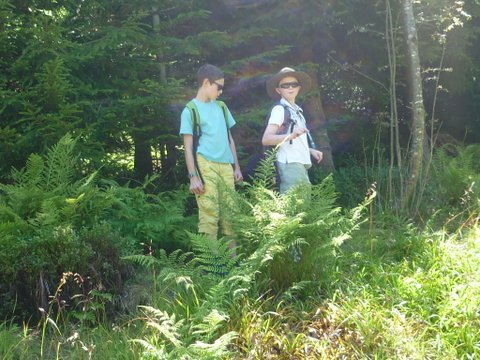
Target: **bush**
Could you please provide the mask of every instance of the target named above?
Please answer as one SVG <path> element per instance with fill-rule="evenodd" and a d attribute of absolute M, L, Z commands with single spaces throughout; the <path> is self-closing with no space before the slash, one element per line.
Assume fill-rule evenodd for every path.
<path fill-rule="evenodd" d="M 85 280 L 82 291 L 99 290 L 117 295 L 122 288 L 123 278 L 127 270 L 120 260 L 121 256 L 142 252 L 144 243 L 154 247 L 180 247 L 183 238 L 177 234 L 189 228 L 190 219 L 184 219 L 182 215 L 186 191 L 167 194 L 146 194 L 143 188 L 121 187 L 111 182 L 96 182 L 95 173 L 82 176 L 81 163 L 74 154 L 75 141 L 67 134 L 43 156 L 31 155 L 24 169 L 12 171 L 12 184 L 0 184 L 0 291 L 1 295 L 0 316 L 12 315 L 13 309 L 17 315 L 29 317 L 32 310 L 39 307 L 47 308 L 54 292 L 66 272 L 77 273 Z M 62 295 L 64 301 L 72 295 L 65 288 Z"/>
<path fill-rule="evenodd" d="M 478 160 L 480 157 L 480 145 L 471 145 L 466 147 L 444 148 L 440 149 L 434 156 L 432 162 L 432 175 L 427 184 L 425 195 L 421 210 L 425 218 L 430 218 L 432 214 L 436 214 L 437 222 L 442 223 L 447 222 L 452 229 L 467 221 L 474 220 L 479 216 L 480 210 L 480 164 Z"/>

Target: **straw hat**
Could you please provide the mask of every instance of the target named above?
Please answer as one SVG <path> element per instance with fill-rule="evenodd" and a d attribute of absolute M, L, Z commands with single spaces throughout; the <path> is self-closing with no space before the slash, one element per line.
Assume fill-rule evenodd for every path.
<path fill-rule="evenodd" d="M 279 83 L 283 78 L 288 77 L 293 77 L 297 79 L 301 86 L 299 93 L 299 95 L 303 94 L 307 92 L 311 89 L 311 80 L 310 76 L 306 73 L 302 71 L 296 71 L 292 68 L 284 67 L 276 74 L 267 80 L 266 83 L 267 92 L 270 97 L 274 99 L 278 99 L 282 96 L 275 91 Z"/>

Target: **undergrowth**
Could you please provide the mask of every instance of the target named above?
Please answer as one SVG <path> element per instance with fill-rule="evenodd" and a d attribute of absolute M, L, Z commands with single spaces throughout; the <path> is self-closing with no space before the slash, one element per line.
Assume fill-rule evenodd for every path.
<path fill-rule="evenodd" d="M 375 189 L 357 206 L 345 209 L 338 206 L 336 189 L 331 175 L 311 187 L 299 187 L 284 195 L 277 194 L 272 183 L 272 167 L 266 162 L 253 183 L 245 185 L 226 200 L 223 214 L 234 230 L 237 249 L 229 248 L 227 237 L 215 242 L 192 232 L 192 221 L 181 216 L 186 197 L 183 192 L 153 195 L 141 188 L 131 189 L 90 177 L 51 189 L 27 180 L 44 171 L 25 170 L 31 175 L 2 190 L 3 230 L 12 243 L 15 226 L 26 239 L 42 239 L 49 247 L 47 262 L 63 261 L 73 269 L 79 260 L 93 265 L 89 280 L 79 272 L 37 266 L 30 276 L 33 285 L 40 274 L 50 283 L 61 272 L 36 322 L 4 321 L 0 327 L 0 358 L 5 359 L 53 358 L 184 359 L 374 359 L 472 359 L 480 356 L 480 319 L 478 311 L 480 300 L 480 241 L 478 197 L 473 189 L 459 220 L 466 220 L 452 231 L 452 220 L 443 227 L 434 227 L 432 222 L 420 229 L 410 220 L 378 211 L 374 201 Z M 129 268 L 129 281 L 121 283 L 122 290 L 116 294 L 107 274 L 118 274 L 120 264 Z M 24 190 L 37 188 L 38 201 L 13 203 Z M 94 209 L 85 199 L 109 200 L 108 208 L 99 207 L 82 215 L 82 208 Z M 15 274 L 4 252 L 5 276 Z M 71 218 L 68 206 L 74 203 L 80 211 Z M 70 241 L 75 252 L 56 240 L 55 234 L 63 241 Z M 85 244 L 85 255 L 79 256 L 78 244 Z M 122 310 L 122 315 L 109 312 L 111 306 Z M 79 191 L 87 182 L 91 189 Z M 15 247 L 10 244 L 5 249 L 11 252 Z M 15 297 L 10 297 L 11 305 L 15 307 Z M 76 225 L 83 218 L 83 226 Z M 51 224 L 44 219 L 55 219 Z"/>

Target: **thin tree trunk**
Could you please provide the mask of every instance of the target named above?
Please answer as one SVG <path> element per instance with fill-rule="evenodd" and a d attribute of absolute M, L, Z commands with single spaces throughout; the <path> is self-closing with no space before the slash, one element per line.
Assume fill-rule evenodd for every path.
<path fill-rule="evenodd" d="M 166 140 L 165 144 L 160 142 L 159 147 L 161 155 L 160 160 L 160 167 L 162 174 L 166 177 L 171 176 L 173 172 L 173 168 L 176 166 L 178 159 L 178 153 L 176 149 L 176 140 Z M 167 76 L 166 65 L 164 61 L 164 57 L 163 52 L 161 46 L 161 39 L 159 31 L 160 27 L 160 18 L 156 8 L 153 8 L 153 13 L 152 17 L 153 27 L 155 33 L 158 41 L 157 40 L 158 46 L 156 56 L 156 60 L 159 66 L 159 77 L 161 82 L 167 84 Z M 167 119 L 162 119 L 165 121 Z"/>
<path fill-rule="evenodd" d="M 152 153 L 150 143 L 150 139 L 147 135 L 143 134 L 133 134 L 134 146 L 134 170 L 135 174 L 138 179 L 144 179 L 146 175 L 150 175 L 153 174 L 153 164 Z M 135 126 L 142 126 L 142 124 L 138 124 Z"/>
<path fill-rule="evenodd" d="M 323 155 L 323 159 L 320 164 L 321 167 L 330 170 L 335 170 L 330 142 L 327 130 L 327 121 L 323 109 L 320 94 L 315 94 L 307 99 L 304 105 L 304 109 L 308 115 L 308 124 L 313 136 L 314 140 L 316 143 L 318 150 L 322 151 Z M 312 79 L 312 85 L 314 90 L 319 88 L 316 71 L 309 74 Z"/>
<path fill-rule="evenodd" d="M 396 198 L 395 194 L 395 190 L 393 182 L 394 172 L 395 167 L 399 170 L 399 175 L 400 199 L 403 198 L 404 185 L 402 156 L 400 142 L 398 114 L 396 87 L 397 56 L 393 18 L 392 17 L 392 10 L 390 0 L 386 0 L 386 33 L 385 35 L 387 46 L 390 74 L 390 84 L 389 88 L 390 104 L 390 162 L 387 191 L 389 201 L 392 201 Z"/>
<path fill-rule="evenodd" d="M 307 121 L 308 125 L 318 149 L 323 152 L 323 159 L 320 164 L 321 167 L 330 171 L 335 170 L 329 136 L 327 130 L 328 123 L 324 112 L 319 89 L 318 75 L 317 71 L 308 71 L 312 81 L 312 89 L 315 93 L 307 98 L 306 102 L 303 106 L 307 116 L 308 116 Z M 305 62 L 311 62 L 315 58 L 312 44 L 307 41 L 309 40 L 305 37 L 304 41 L 299 47 L 298 55 L 301 60 Z"/>
<path fill-rule="evenodd" d="M 406 208 L 411 201 L 414 194 L 417 183 L 422 173 L 422 166 L 425 135 L 425 111 L 422 90 L 423 90 L 420 65 L 417 34 L 414 14 L 413 9 L 412 0 L 402 0 L 403 16 L 407 46 L 408 84 L 411 95 L 412 125 L 411 128 L 411 142 L 409 152 L 408 174 L 406 181 L 406 187 L 402 201 L 402 208 Z"/>

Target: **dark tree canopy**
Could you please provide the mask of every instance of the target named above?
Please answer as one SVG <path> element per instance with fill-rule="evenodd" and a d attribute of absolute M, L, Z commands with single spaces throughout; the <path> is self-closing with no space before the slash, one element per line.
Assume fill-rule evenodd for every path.
<path fill-rule="evenodd" d="M 359 151 L 361 146 L 369 146 L 376 123 L 390 109 L 388 58 L 385 33 L 385 2 L 363 0 L 319 1 L 154 1 L 13 1 L 1 0 L 0 5 L 0 96 L 2 100 L 0 109 L 1 177 L 6 180 L 11 167 L 22 168 L 29 154 L 42 152 L 66 133 L 79 137 L 85 164 L 117 178 L 142 178 L 153 173 L 160 173 L 166 186 L 176 186 L 183 181 L 184 172 L 178 134 L 178 116 L 183 105 L 195 92 L 194 73 L 201 63 L 210 62 L 222 67 L 227 73 L 225 97 L 238 120 L 239 150 L 243 164 L 259 149 L 260 134 L 270 103 L 263 84 L 268 75 L 287 65 L 308 71 L 314 79 L 315 90 L 301 100 L 310 117 L 312 130 L 326 155 L 325 166 L 332 167 L 341 154 Z M 457 7 L 444 0 L 414 5 L 422 73 L 426 118 L 434 116 L 435 126 L 460 141 L 479 142 L 478 63 L 478 4 L 471 0 Z M 400 21 L 401 7 L 392 2 L 394 36 L 396 40 L 396 84 L 403 147 L 410 141 L 406 49 L 402 36 L 406 34 Z"/>

